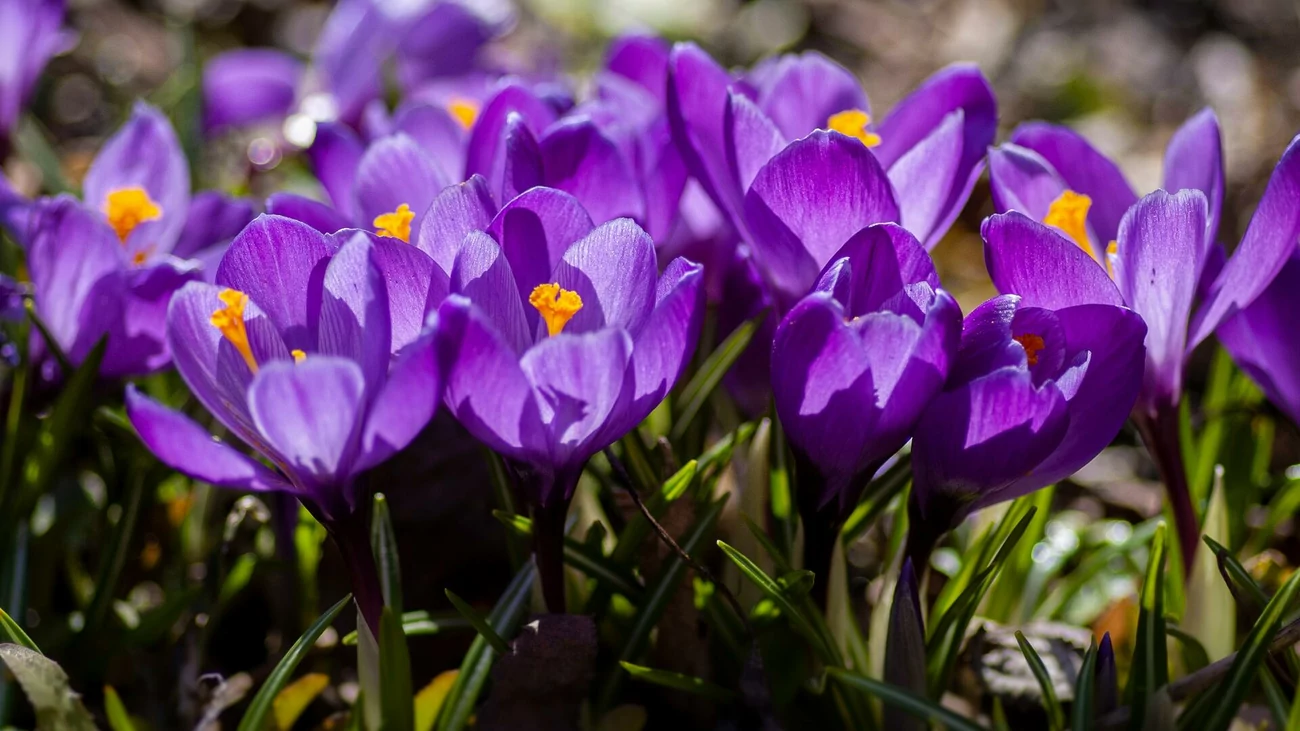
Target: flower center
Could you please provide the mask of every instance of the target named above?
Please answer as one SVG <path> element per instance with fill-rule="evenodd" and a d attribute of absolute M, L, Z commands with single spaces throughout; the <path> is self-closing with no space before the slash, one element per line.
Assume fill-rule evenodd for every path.
<path fill-rule="evenodd" d="M 453 98 L 447 104 L 446 109 L 451 115 L 463 128 L 467 130 L 471 128 L 476 120 L 479 112 L 479 105 L 473 101 L 461 98 Z"/>
<path fill-rule="evenodd" d="M 566 325 L 583 306 L 581 298 L 576 292 L 562 289 L 557 283 L 546 283 L 536 286 L 530 295 L 529 302 L 541 315 L 547 326 L 549 336 L 554 336 L 560 333 Z"/>
<path fill-rule="evenodd" d="M 1045 348 L 1045 341 L 1041 336 L 1034 334 L 1028 333 L 1012 338 L 1021 345 L 1024 350 L 1027 357 L 1027 362 L 1030 367 L 1038 364 L 1038 353 Z"/>
<path fill-rule="evenodd" d="M 299 349 L 291 349 L 291 355 L 295 363 L 300 363 L 306 360 L 307 354 L 303 350 Z"/>
<path fill-rule="evenodd" d="M 1096 257 L 1089 243 L 1086 225 L 1086 218 L 1091 206 L 1091 197 L 1066 189 L 1051 203 L 1042 223 L 1058 228 L 1073 240 L 1078 246 L 1095 259 Z"/>
<path fill-rule="evenodd" d="M 871 116 L 862 109 L 849 109 L 831 115 L 826 122 L 829 130 L 835 131 L 856 139 L 869 148 L 877 146 L 882 142 L 881 137 L 867 129 L 871 121 Z"/>
<path fill-rule="evenodd" d="M 373 221 L 377 234 L 382 237 L 393 237 L 409 243 L 412 222 L 414 218 L 414 214 L 406 203 L 401 203 L 395 211 L 379 215 Z"/>
<path fill-rule="evenodd" d="M 107 194 L 103 209 L 110 225 L 115 230 L 121 242 L 125 242 L 134 229 L 142 223 L 159 218 L 162 214 L 162 208 L 151 199 L 146 191 L 138 186 L 111 191 Z"/>
<path fill-rule="evenodd" d="M 221 291 L 218 296 L 223 306 L 214 311 L 209 321 L 240 353 L 251 372 L 256 373 L 258 369 L 258 364 L 251 350 L 244 318 L 244 311 L 248 300 L 247 295 L 234 289 L 226 288 Z"/>

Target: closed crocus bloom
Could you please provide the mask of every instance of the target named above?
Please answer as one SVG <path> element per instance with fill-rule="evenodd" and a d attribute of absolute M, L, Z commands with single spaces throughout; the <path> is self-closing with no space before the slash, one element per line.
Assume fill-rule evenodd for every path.
<path fill-rule="evenodd" d="M 167 313 L 167 336 L 178 370 L 197 399 L 228 430 L 273 466 L 269 467 L 212 438 L 205 428 L 132 389 L 127 392 L 128 415 L 145 444 L 167 465 L 194 478 L 223 487 L 253 491 L 283 491 L 295 496 L 328 528 L 348 562 L 359 607 L 374 630 L 382 603 L 371 557 L 364 496 L 356 495 L 355 478 L 407 445 L 432 418 L 442 391 L 432 347 L 433 333 L 420 334 L 434 266 L 428 257 L 408 246 L 356 232 L 341 244 L 289 219 L 262 216 L 233 241 L 213 284 L 190 282 L 175 295 Z"/>
<path fill-rule="evenodd" d="M 1296 318 L 1300 310 L 1300 254 L 1294 252 L 1272 283 L 1252 304 L 1220 325 L 1216 335 L 1238 365 L 1260 386 L 1269 399 L 1295 423 L 1300 424 L 1300 339 L 1297 335 L 1298 325 Z"/>
<path fill-rule="evenodd" d="M 595 228 L 564 249 L 548 249 L 545 240 L 507 237 L 500 242 L 482 231 L 469 234 L 455 255 L 451 272 L 451 296 L 439 307 L 437 319 L 439 359 L 446 377 L 446 405 L 469 431 L 509 461 L 534 509 L 535 546 L 547 602 L 552 611 L 564 611 L 561 554 L 565 515 L 571 494 L 588 458 L 628 433 L 662 401 L 691 356 L 700 326 L 701 267 L 683 259 L 673 260 L 659 276 L 651 237 L 630 220 L 615 220 Z M 521 210 L 519 224 L 537 221 L 537 217 Z"/>
<path fill-rule="evenodd" d="M 909 553 L 924 566 L 933 542 L 975 510 L 1028 494 L 1070 476 L 1099 453 L 1120 431 L 1141 388 L 1146 326 L 1133 310 L 1105 303 L 1057 307 L 1035 305 L 1015 295 L 1002 295 L 982 304 L 966 317 L 957 354 L 942 392 L 931 401 L 917 425 L 912 444 L 913 481 Z"/>
<path fill-rule="evenodd" d="M 1184 366 L 1193 349 L 1216 330 L 1225 319 L 1257 299 L 1291 255 L 1300 232 L 1300 209 L 1294 204 L 1300 192 L 1300 148 L 1294 140 L 1280 160 L 1243 239 L 1226 262 L 1214 240 L 1223 190 L 1218 128 L 1212 113 L 1204 112 L 1192 118 L 1173 138 L 1167 158 L 1166 184 L 1177 192 L 1156 191 L 1138 200 L 1116 168 L 1075 133 L 1043 124 L 1023 128 L 1017 137 L 1036 148 L 1007 145 L 989 153 L 995 206 L 1012 213 L 990 217 L 983 227 L 987 268 L 998 291 L 1018 294 L 1031 306 L 1060 307 L 1088 303 L 1128 305 L 1144 318 L 1149 328 L 1143 385 L 1133 417 L 1162 472 L 1178 522 L 1180 542 L 1186 555 L 1196 550 L 1199 530 L 1187 488 L 1179 438 L 1178 415 Z"/>
<path fill-rule="evenodd" d="M 68 35 L 61 29 L 65 8 L 64 0 L 0 0 L 0 137 L 6 137 L 17 121 L 23 107 L 43 69 L 50 58 L 68 45 Z"/>
<path fill-rule="evenodd" d="M 941 289 L 932 263 L 917 239 L 896 224 L 877 224 L 852 236 L 819 277 L 815 291 L 796 304 L 778 325 L 771 353 L 772 390 L 778 417 L 797 455 L 800 506 L 805 528 L 805 565 L 824 578 L 839 528 L 864 486 L 884 462 L 905 444 L 927 404 L 944 384 L 961 332 L 961 311 L 953 298 Z"/>
<path fill-rule="evenodd" d="M 169 357 L 163 332 L 164 314 L 172 293 L 186 281 L 202 276 L 203 262 L 216 259 L 231 236 L 251 218 L 251 205 L 213 193 L 200 194 L 191 206 L 188 166 L 170 124 L 155 108 L 138 103 L 129 121 L 107 141 L 91 165 L 83 184 L 83 202 L 66 195 L 25 205 L 21 239 L 26 246 L 37 311 L 46 322 L 53 337 L 75 365 L 81 361 L 99 339 L 108 335 L 108 345 L 101 372 L 109 377 L 147 373 L 167 365 Z"/>

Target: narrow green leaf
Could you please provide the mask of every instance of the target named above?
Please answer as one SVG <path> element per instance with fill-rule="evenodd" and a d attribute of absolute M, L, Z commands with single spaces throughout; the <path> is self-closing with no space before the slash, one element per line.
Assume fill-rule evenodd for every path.
<path fill-rule="evenodd" d="M 135 731 L 134 725 L 116 690 L 110 685 L 105 685 L 104 690 L 104 696 L 105 714 L 111 731 Z"/>
<path fill-rule="evenodd" d="M 449 631 L 474 629 L 471 624 L 457 613 L 451 613 L 432 615 L 427 610 L 419 610 L 402 613 L 402 624 L 404 633 L 407 637 L 438 634 Z M 345 635 L 341 643 L 346 646 L 356 646 L 358 639 L 356 630 Z"/>
<path fill-rule="evenodd" d="M 455 593 L 448 588 L 443 591 L 455 608 L 489 645 L 494 650 L 499 654 L 506 655 L 510 653 L 510 646 L 493 628 L 486 619 L 477 612 Z"/>
<path fill-rule="evenodd" d="M 793 603 L 781 586 L 750 559 L 728 544 L 720 540 L 716 543 L 746 577 L 762 590 L 788 620 L 796 631 L 807 639 L 820 659 L 828 665 L 841 665 L 841 660 L 837 649 L 815 630 L 805 613 Z"/>
<path fill-rule="evenodd" d="M 401 584 L 400 563 L 396 538 L 386 497 L 383 493 L 377 493 L 373 496 L 371 523 L 371 545 L 379 577 L 385 606 L 393 609 L 395 615 L 401 616 L 403 600 Z"/>
<path fill-rule="evenodd" d="M 513 515 L 518 512 L 515 505 L 513 492 L 503 459 L 494 451 L 485 447 L 481 450 L 488 465 L 490 480 L 498 509 L 506 514 Z M 506 546 L 511 565 L 516 572 L 528 558 L 528 545 L 517 536 L 508 534 L 506 538 Z"/>
<path fill-rule="evenodd" d="M 578 541 L 566 535 L 564 545 L 564 559 L 567 564 L 582 571 L 611 590 L 627 597 L 632 603 L 637 604 L 643 599 L 644 590 L 639 581 L 633 574 L 614 563 L 601 553 L 598 546 Z M 492 514 L 514 533 L 523 536 L 532 536 L 532 522 L 530 518 L 519 515 L 509 515 L 495 509 Z"/>
<path fill-rule="evenodd" d="M 717 385 L 748 346 L 759 324 L 769 315 L 765 309 L 754 318 L 740 325 L 710 354 L 684 388 L 676 402 L 680 407 L 675 417 L 670 439 L 674 442 L 680 440 L 690 426 Z"/>
<path fill-rule="evenodd" d="M 251 702 L 238 727 L 238 731 L 265 731 L 272 718 L 274 699 L 289 681 L 294 671 L 326 628 L 330 626 L 338 615 L 353 599 L 349 593 L 341 599 L 323 614 L 316 621 L 293 645 L 269 675 Z"/>
<path fill-rule="evenodd" d="M 40 649 L 30 638 L 16 621 L 0 607 L 0 640 L 22 646 L 34 652 L 41 653 Z"/>
<path fill-rule="evenodd" d="M 1203 536 L 1203 540 L 1213 553 L 1216 559 L 1220 573 L 1240 607 L 1253 613 L 1262 609 L 1268 602 L 1269 597 L 1248 572 L 1228 549 L 1209 536 Z"/>
<path fill-rule="evenodd" d="M 940 724 L 950 731 L 984 731 L 981 726 L 934 702 L 892 685 L 878 681 L 850 671 L 832 667 L 826 670 L 828 678 L 843 685 L 872 695 L 884 702 L 899 708 L 925 721 Z"/>
<path fill-rule="evenodd" d="M 441 706 L 436 727 L 440 731 L 459 731 L 465 727 L 474 710 L 479 694 L 487 680 L 496 657 L 483 635 L 479 634 L 472 643 L 463 660 L 451 690 Z M 530 562 L 517 573 L 486 620 L 498 636 L 513 633 L 526 612 L 535 576 L 534 565 Z"/>
<path fill-rule="evenodd" d="M 41 336 L 47 350 L 55 360 L 61 372 L 65 374 L 70 374 L 76 370 L 63 350 L 61 345 L 50 330 L 42 318 L 36 313 L 34 300 L 26 300 L 25 304 L 27 311 L 28 317 Z"/>
<path fill-rule="evenodd" d="M 1300 690 L 1298 690 L 1296 696 L 1292 700 L 1289 713 L 1285 727 L 1286 731 L 1300 731 Z"/>
<path fill-rule="evenodd" d="M 1273 675 L 1272 671 L 1266 667 L 1259 675 L 1260 680 L 1265 692 L 1265 698 L 1275 724 L 1268 727 L 1281 729 L 1285 727 L 1288 719 L 1288 705 L 1284 692 Z"/>
<path fill-rule="evenodd" d="M 793 557 L 799 522 L 798 511 L 794 504 L 795 499 L 789 450 L 780 418 L 772 418 L 770 422 L 770 438 L 768 478 L 768 507 L 772 517 L 773 532 L 773 543 L 779 547 L 782 556 Z"/>
<path fill-rule="evenodd" d="M 698 471 L 703 474 L 724 469 L 730 462 L 735 449 L 749 442 L 757 430 L 757 424 L 751 421 L 740 424 L 735 430 L 711 445 L 698 459 Z"/>
<path fill-rule="evenodd" d="M 904 453 L 887 472 L 871 482 L 864 491 L 857 505 L 845 522 L 841 530 L 841 540 L 846 545 L 850 544 L 871 526 L 875 519 L 889 504 L 898 495 L 912 482 L 911 461 Z"/>
<path fill-rule="evenodd" d="M 1141 592 L 1136 645 L 1125 694 L 1130 710 L 1130 728 L 1139 731 L 1144 722 L 1150 697 L 1160 688 L 1168 684 L 1168 671 L 1164 609 L 1165 555 L 1167 528 L 1162 522 L 1155 532 L 1145 577 Z"/>
<path fill-rule="evenodd" d="M 725 703 L 735 700 L 736 693 L 699 678 L 669 671 L 651 668 L 624 661 L 619 661 L 620 666 L 634 679 L 704 697 L 714 701 Z"/>
<path fill-rule="evenodd" d="M 1268 603 L 1238 652 L 1227 675 L 1214 689 L 1214 702 L 1204 718 L 1186 718 L 1187 714 L 1179 718 L 1180 728 L 1193 728 L 1208 731 L 1224 731 L 1229 727 L 1267 655 L 1269 647 L 1281 624 L 1284 615 L 1300 587 L 1300 572 L 1294 572 Z"/>
<path fill-rule="evenodd" d="M 391 605 L 382 608 L 380 624 L 379 651 L 379 667 L 381 702 L 382 731 L 414 731 L 414 694 L 411 677 L 409 652 L 399 616 Z"/>
<path fill-rule="evenodd" d="M 101 554 L 101 562 L 96 577 L 94 594 L 86 614 L 84 630 L 92 634 L 98 631 L 114 597 L 121 572 L 125 564 L 129 543 L 134 534 L 145 490 L 146 469 L 137 460 L 135 470 L 126 477 L 126 493 L 121 504 L 122 509 L 116 523 L 111 526 L 108 544 Z"/>
<path fill-rule="evenodd" d="M 246 586 L 253 576 L 257 563 L 257 555 L 251 552 L 240 555 L 228 571 L 219 591 L 218 598 L 218 605 L 225 605 L 239 593 Z"/>
<path fill-rule="evenodd" d="M 1065 731 L 1065 716 L 1060 702 L 1057 697 L 1052 679 L 1041 658 L 1021 631 L 1015 631 L 1015 638 L 1041 690 L 1044 706 L 1047 712 L 1049 727 L 1052 731 Z"/>
<path fill-rule="evenodd" d="M 1174 625 L 1166 618 L 1166 631 L 1169 636 L 1175 638 L 1183 648 L 1182 653 L 1183 661 L 1188 673 L 1194 672 L 1204 667 L 1210 663 L 1210 659 L 1205 648 L 1198 639 Z"/>
<path fill-rule="evenodd" d="M 1236 646 L 1237 605 L 1230 586 L 1225 585 L 1217 566 L 1215 552 L 1202 550 L 1193 555 L 1190 578 L 1187 583 L 1185 609 L 1180 620 L 1182 630 L 1196 638 L 1209 661 L 1214 661 L 1232 654 Z M 1210 489 L 1208 508 L 1203 519 L 1201 529 L 1205 539 L 1230 542 L 1228 507 L 1225 492 L 1223 467 L 1218 467 Z"/>
<path fill-rule="evenodd" d="M 79 696 L 71 687 L 66 673 L 57 663 L 34 651 L 22 646 L 13 644 L 0 644 L 0 659 L 17 680 L 28 700 L 35 711 L 38 731 L 96 731 L 94 721 L 81 702 Z"/>
<path fill-rule="evenodd" d="M 1092 642 L 1087 650 L 1078 676 L 1076 680 L 1074 699 L 1072 706 L 1070 727 L 1071 731 L 1092 731 L 1095 714 L 1096 682 L 1096 666 L 1098 651 L 1096 643 Z"/>

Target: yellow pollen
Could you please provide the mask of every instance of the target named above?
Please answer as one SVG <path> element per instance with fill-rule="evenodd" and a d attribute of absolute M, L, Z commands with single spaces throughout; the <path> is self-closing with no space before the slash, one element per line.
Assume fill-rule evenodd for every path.
<path fill-rule="evenodd" d="M 209 322 L 234 346 L 243 357 L 251 372 L 256 373 L 258 369 L 258 364 L 252 353 L 243 316 L 248 299 L 244 293 L 228 288 L 222 290 L 218 296 L 224 306 L 214 311 Z"/>
<path fill-rule="evenodd" d="M 473 101 L 461 98 L 453 98 L 448 103 L 446 109 L 451 115 L 463 128 L 467 130 L 471 128 L 476 120 L 479 112 L 479 105 Z"/>
<path fill-rule="evenodd" d="M 377 234 L 382 237 L 393 237 L 409 243 L 412 222 L 414 218 L 414 214 L 410 209 L 408 204 L 403 203 L 393 212 L 381 214 L 374 219 L 373 224 L 377 230 Z"/>
<path fill-rule="evenodd" d="M 296 363 L 301 363 L 307 358 L 307 354 L 303 350 L 299 349 L 291 349 L 291 355 Z"/>
<path fill-rule="evenodd" d="M 121 242 L 125 242 L 133 230 L 141 223 L 159 218 L 162 214 L 162 208 L 151 199 L 146 191 L 138 186 L 111 191 L 107 194 L 103 209 L 110 225 L 115 230 Z"/>
<path fill-rule="evenodd" d="M 1022 345 L 1027 357 L 1028 366 L 1038 365 L 1038 353 L 1045 347 L 1045 343 L 1042 337 L 1034 334 L 1025 334 L 1012 338 L 1017 342 Z"/>
<path fill-rule="evenodd" d="M 547 326 L 549 336 L 554 336 L 560 333 L 573 316 L 584 307 L 581 298 L 576 292 L 562 289 L 557 283 L 544 283 L 535 287 L 529 298 L 529 304 L 538 310 Z"/>
<path fill-rule="evenodd" d="M 836 131 L 858 140 L 870 149 L 882 143 L 881 137 L 867 129 L 871 121 L 871 116 L 861 109 L 849 109 L 831 115 L 826 122 L 829 130 Z"/>
<path fill-rule="evenodd" d="M 1095 259 L 1096 255 L 1092 250 L 1087 235 L 1086 220 L 1091 204 L 1091 198 L 1067 189 L 1051 203 L 1047 214 L 1043 220 L 1045 224 L 1058 228 L 1071 238 L 1078 246 Z"/>

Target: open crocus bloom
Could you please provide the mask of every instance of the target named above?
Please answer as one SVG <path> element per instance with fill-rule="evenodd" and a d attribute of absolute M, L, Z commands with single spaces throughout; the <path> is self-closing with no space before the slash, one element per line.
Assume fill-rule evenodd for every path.
<path fill-rule="evenodd" d="M 32 91 L 39 76 L 49 59 L 68 45 L 68 35 L 61 29 L 65 8 L 64 0 L 0 0 L 0 136 L 5 136 L 15 126 L 24 103 Z"/>
<path fill-rule="evenodd" d="M 170 359 L 163 334 L 164 315 L 171 294 L 186 281 L 200 276 L 204 263 L 216 260 L 228 240 L 251 218 L 251 205 L 210 192 L 190 198 L 188 166 L 171 126 L 158 110 L 139 102 L 128 122 L 100 150 L 83 181 L 84 203 L 66 195 L 26 204 L 20 241 L 26 245 L 37 310 L 70 360 L 78 364 L 102 336 L 110 336 L 101 373 L 110 377 L 146 373 L 165 366 Z"/>
<path fill-rule="evenodd" d="M 944 384 L 961 332 L 961 311 L 953 298 L 941 289 L 932 263 L 916 238 L 895 224 L 877 224 L 858 233 L 845 244 L 819 278 L 815 291 L 793 307 L 778 326 L 772 350 L 772 388 L 777 411 L 788 438 L 805 460 L 824 478 L 820 484 L 800 477 L 801 494 L 806 484 L 817 493 L 808 497 L 814 510 L 831 509 L 837 517 L 854 504 L 861 488 L 887 458 L 903 446 L 926 405 Z"/>
<path fill-rule="evenodd" d="M 212 438 L 202 426 L 131 389 L 127 398 L 128 414 L 145 444 L 167 465 L 190 476 L 223 487 L 255 491 L 284 491 L 296 495 L 334 534 L 352 565 L 360 605 L 368 620 L 377 625 L 380 597 L 367 595 L 369 547 L 365 526 L 352 525 L 359 498 L 354 492 L 355 477 L 407 445 L 432 418 L 442 391 L 432 347 L 433 333 L 419 334 L 433 268 L 432 260 L 410 247 L 356 232 L 341 246 L 300 223 L 263 215 L 233 242 L 213 284 L 190 282 L 176 294 L 167 313 L 167 337 L 181 375 L 200 402 L 227 429 L 274 466 L 274 470 Z"/>
<path fill-rule="evenodd" d="M 898 219 L 930 249 L 938 242 L 965 203 L 981 170 L 985 151 L 996 131 L 996 106 L 991 87 L 975 66 L 957 65 L 939 71 L 893 109 L 879 125 L 873 125 L 868 101 L 852 73 L 818 53 L 782 56 L 759 65 L 747 75 L 735 79 L 694 44 L 678 44 L 670 57 L 668 105 L 674 135 L 688 166 L 740 231 L 745 232 L 746 193 L 760 167 L 789 142 L 802 138 L 816 129 L 833 130 L 869 149 L 888 178 L 900 207 Z"/>
<path fill-rule="evenodd" d="M 1018 497 L 1070 476 L 1107 446 L 1123 426 L 1140 389 L 1146 327 L 1135 311 L 1102 303 L 1053 308 L 1008 294 L 981 304 L 965 320 L 959 348 L 943 391 L 930 402 L 912 438 L 913 500 L 921 518 L 912 524 L 920 542 L 932 541 L 976 509 Z"/>

